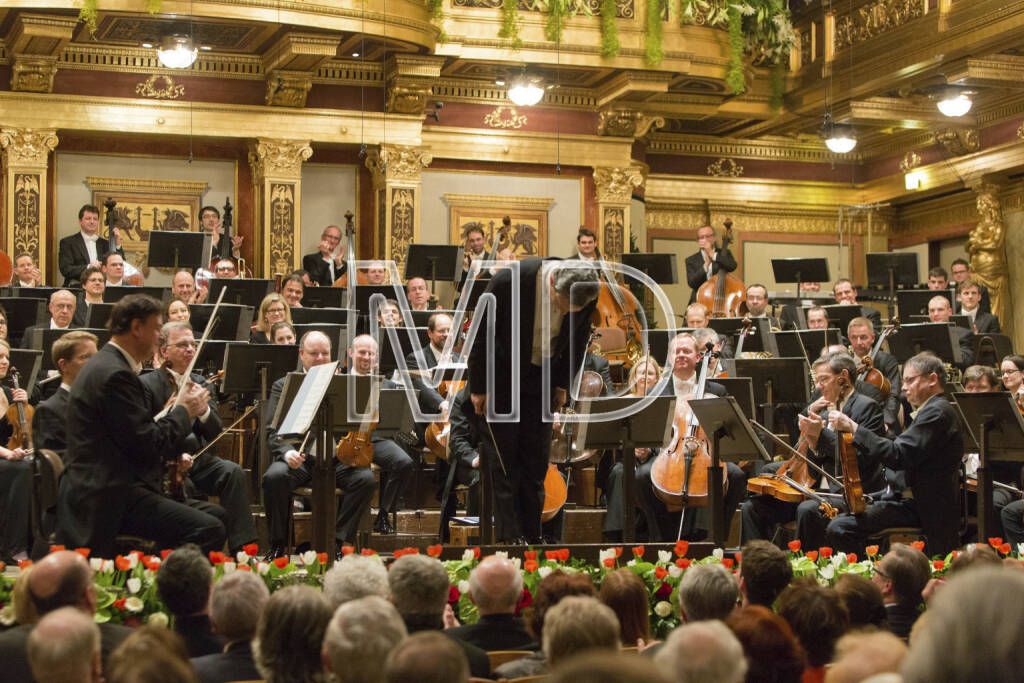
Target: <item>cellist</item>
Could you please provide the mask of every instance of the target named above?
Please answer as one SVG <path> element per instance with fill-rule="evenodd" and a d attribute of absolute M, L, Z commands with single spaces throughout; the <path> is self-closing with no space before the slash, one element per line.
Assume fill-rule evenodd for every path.
<path fill-rule="evenodd" d="M 697 240 L 699 251 L 685 258 L 687 281 L 691 289 L 689 303 L 693 303 L 696 299 L 698 288 L 719 271 L 732 272 L 737 268 L 737 263 L 729 248 L 719 251 L 716 247 L 714 229 L 709 225 L 704 225 L 697 230 Z"/>
<path fill-rule="evenodd" d="M 674 395 L 679 399 L 690 398 L 698 384 L 697 368 L 701 358 L 694 335 L 682 332 L 674 338 L 670 345 L 670 357 L 673 363 L 671 381 L 666 387 L 663 395 Z M 668 511 L 665 505 L 654 492 L 650 469 L 639 469 L 637 473 L 638 505 L 647 517 L 651 541 L 668 542 L 676 540 L 678 523 Z M 723 463 L 727 471 L 728 486 L 723 500 L 725 529 L 729 528 L 733 514 L 746 492 L 746 476 L 734 462 Z M 699 540 L 707 537 L 711 525 L 707 507 L 698 508 L 696 515 L 688 515 L 694 521 L 692 530 L 684 530 L 684 535 L 692 540 Z M 709 380 L 705 386 L 705 393 L 717 396 L 725 396 L 724 386 Z"/>
<path fill-rule="evenodd" d="M 881 405 L 855 389 L 856 364 L 848 353 L 840 351 L 827 354 L 813 363 L 812 370 L 816 389 L 820 393 L 799 417 L 801 440 L 807 443 L 806 455 L 836 479 L 843 474 L 836 458 L 836 432 L 826 424 L 824 417 L 830 409 L 840 411 L 865 428 L 881 436 L 885 433 Z M 804 548 L 816 549 L 824 544 L 827 520 L 820 511 L 818 501 L 808 500 L 798 504 L 780 501 L 762 494 L 747 501 L 742 505 L 741 544 L 754 539 L 772 540 L 775 525 L 797 520 L 796 533 Z M 866 449 L 857 447 L 857 458 L 864 492 L 882 491 L 886 484 L 882 463 Z M 819 478 L 814 489 L 839 495 L 843 491 L 835 483 Z M 774 472 L 779 467 L 774 462 L 765 469 Z"/>

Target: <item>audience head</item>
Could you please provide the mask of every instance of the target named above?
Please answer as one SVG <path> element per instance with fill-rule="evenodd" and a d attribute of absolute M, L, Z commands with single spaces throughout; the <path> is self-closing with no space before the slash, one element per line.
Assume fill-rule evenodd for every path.
<path fill-rule="evenodd" d="M 513 614 L 523 590 L 523 577 L 515 564 L 508 559 L 500 556 L 488 556 L 470 573 L 469 579 L 470 595 L 481 616 L 491 614 Z"/>
<path fill-rule="evenodd" d="M 870 627 L 885 628 L 887 617 L 883 597 L 879 588 L 869 579 L 853 573 L 843 573 L 837 579 L 834 588 L 847 611 L 851 629 Z"/>
<path fill-rule="evenodd" d="M 825 329 L 828 327 L 829 323 L 827 312 L 822 306 L 815 306 L 808 309 L 806 315 L 807 325 L 808 329 Z"/>
<path fill-rule="evenodd" d="M 688 306 L 686 310 L 685 317 L 686 327 L 691 328 L 703 328 L 708 326 L 708 310 L 702 303 L 693 303 Z"/>
<path fill-rule="evenodd" d="M 796 580 L 779 595 L 778 614 L 786 620 L 798 638 L 807 656 L 810 667 L 821 667 L 832 660 L 835 644 L 846 631 L 849 625 L 849 617 L 838 594 L 833 589 L 822 586 L 813 578 Z"/>
<path fill-rule="evenodd" d="M 105 677 L 108 683 L 197 683 L 198 679 L 190 662 L 184 641 L 178 634 L 168 628 L 145 625 L 134 630 L 111 654 L 107 662 Z"/>
<path fill-rule="evenodd" d="M 335 611 L 327 627 L 322 646 L 321 657 L 325 672 L 332 673 L 335 683 L 383 683 L 386 679 L 381 663 L 386 661 L 391 650 L 408 635 L 404 622 L 393 605 L 380 595 L 368 595 L 341 604 Z"/>
<path fill-rule="evenodd" d="M 765 313 L 768 303 L 766 286 L 756 283 L 748 286 L 746 290 L 746 301 L 749 315 L 752 317 L 759 317 Z"/>
<path fill-rule="evenodd" d="M 948 275 L 944 268 L 938 266 L 931 268 L 928 272 L 927 286 L 929 290 L 940 290 L 948 288 Z"/>
<path fill-rule="evenodd" d="M 304 295 L 304 289 L 305 287 L 302 276 L 298 274 L 291 274 L 282 282 L 281 295 L 289 307 L 301 307 L 301 302 Z"/>
<path fill-rule="evenodd" d="M 60 372 L 64 383 L 71 384 L 81 369 L 90 358 L 97 353 L 98 338 L 90 332 L 75 330 L 63 334 L 59 339 L 55 341 L 51 349 L 51 358 L 54 364 Z"/>
<path fill-rule="evenodd" d="M 1004 356 L 1000 364 L 1001 376 L 1003 385 L 1008 392 L 1015 393 L 1019 391 L 1024 381 L 1024 356 L 1015 354 Z"/>
<path fill-rule="evenodd" d="M 299 344 L 299 358 L 304 370 L 308 371 L 312 367 L 331 362 L 331 342 L 325 333 L 316 330 L 312 330 L 303 334 Z"/>
<path fill-rule="evenodd" d="M 436 631 L 425 631 L 411 635 L 400 642 L 392 649 L 385 662 L 385 680 L 389 683 L 462 683 L 469 679 L 469 665 L 465 652 L 454 640 Z"/>
<path fill-rule="evenodd" d="M 443 565 L 437 560 L 427 555 L 404 555 L 393 563 L 388 572 L 388 580 L 392 601 L 407 624 L 414 623 L 440 627 L 444 609 L 448 599 L 449 587 L 448 575 Z"/>
<path fill-rule="evenodd" d="M 934 323 L 946 323 L 950 322 L 952 314 L 952 308 L 949 299 L 942 295 L 937 295 L 930 299 L 928 305 L 928 312 L 930 321 Z"/>
<path fill-rule="evenodd" d="M 269 336 L 271 343 L 279 345 L 291 345 L 296 343 L 296 332 L 294 326 L 288 322 L 283 321 L 272 324 Z"/>
<path fill-rule="evenodd" d="M 885 630 L 845 634 L 836 645 L 836 656 L 833 664 L 825 673 L 825 683 L 858 683 L 878 674 L 890 673 L 898 674 L 907 652 L 907 647 L 900 638 Z"/>
<path fill-rule="evenodd" d="M 957 576 L 970 569 L 976 569 L 980 567 L 997 567 L 1002 566 L 1002 560 L 993 548 L 986 544 L 973 544 L 960 551 L 950 564 L 948 573 L 950 577 Z"/>
<path fill-rule="evenodd" d="M 75 607 L 91 615 L 95 611 L 96 596 L 92 581 L 92 572 L 85 558 L 75 552 L 66 550 L 51 553 L 34 564 L 28 582 L 28 592 L 38 615 L 43 616 L 52 611 L 65 606 Z"/>
<path fill-rule="evenodd" d="M 193 544 L 186 544 L 171 552 L 160 565 L 156 578 L 157 587 L 160 598 L 171 613 L 178 616 L 185 616 L 203 613 L 207 609 L 213 578 L 213 569 L 207 557 Z"/>
<path fill-rule="evenodd" d="M 388 571 L 378 559 L 355 554 L 345 556 L 324 574 L 323 585 L 324 595 L 332 609 L 350 601 L 369 596 L 376 596 L 386 599 L 390 597 Z"/>
<path fill-rule="evenodd" d="M 61 289 L 51 294 L 48 309 L 54 323 L 59 327 L 66 327 L 70 325 L 73 319 L 76 308 L 76 298 L 70 291 Z"/>
<path fill-rule="evenodd" d="M 29 590 L 29 578 L 32 568 L 32 564 L 19 571 L 12 588 L 10 599 L 10 603 L 13 608 L 15 621 L 19 624 L 35 624 L 39 619 L 39 615 Z"/>
<path fill-rule="evenodd" d="M 747 543 L 741 548 L 740 579 L 739 589 L 743 597 L 743 604 L 753 604 L 771 607 L 780 593 L 788 586 L 793 576 L 792 566 L 786 554 L 772 543 L 762 540 L 755 540 Z"/>
<path fill-rule="evenodd" d="M 210 595 L 210 618 L 214 631 L 223 637 L 226 642 L 249 641 L 255 636 L 259 623 L 261 614 L 270 596 L 265 582 L 251 572 L 238 571 L 226 575 L 214 585 Z"/>
<path fill-rule="evenodd" d="M 746 679 L 747 683 L 797 683 L 801 681 L 805 663 L 805 656 L 801 646 L 786 620 L 762 606 L 752 605 L 736 610 L 725 622 L 740 642 L 747 659 L 748 668 Z"/>
<path fill-rule="evenodd" d="M 542 647 L 549 665 L 554 666 L 574 655 L 593 649 L 619 650 L 620 646 L 620 629 L 618 620 L 613 610 L 591 596 L 568 596 L 549 609 L 544 618 Z"/>
<path fill-rule="evenodd" d="M 91 616 L 73 607 L 62 607 L 44 616 L 29 634 L 27 644 L 27 657 L 35 680 L 41 683 L 58 683 L 66 681 L 101 681 L 100 634 L 98 627 Z"/>
<path fill-rule="evenodd" d="M 922 552 L 904 544 L 893 544 L 876 567 L 872 580 L 882 593 L 885 603 L 901 604 L 913 606 L 920 604 L 923 590 L 931 577 L 931 565 L 926 555 Z"/>
<path fill-rule="evenodd" d="M 555 302 L 559 310 L 564 314 L 574 311 L 578 311 L 599 297 L 600 287 L 598 271 L 588 266 L 580 266 L 578 261 L 568 261 L 561 267 L 554 269 L 551 275 L 550 283 L 555 295 Z"/>
<path fill-rule="evenodd" d="M 739 595 L 738 585 L 732 575 L 719 564 L 693 565 L 684 573 L 679 585 L 678 592 L 681 616 L 686 623 L 712 619 L 725 619 L 736 606 Z"/>
<path fill-rule="evenodd" d="M 920 632 L 915 632 L 910 650 L 903 664 L 904 680 L 908 683 L 984 680 L 988 683 L 1006 683 L 1019 680 L 1024 669 L 1024 633 L 1018 626 L 1024 619 L 1024 574 L 1004 568 L 986 568 L 969 571 L 953 578 L 935 596 L 929 606 L 927 620 Z"/>
<path fill-rule="evenodd" d="M 672 631 L 662 647 L 655 656 L 655 661 L 666 675 L 676 683 L 743 683 L 748 667 L 743 647 L 731 630 L 718 619 L 684 624 Z"/>
<path fill-rule="evenodd" d="M 616 613 L 620 626 L 622 644 L 628 646 L 636 646 L 638 639 L 650 640 L 649 594 L 643 579 L 630 569 L 622 568 L 606 575 L 600 585 L 600 600 Z"/>
<path fill-rule="evenodd" d="M 291 322 L 289 305 L 281 295 L 276 293 L 270 293 L 262 301 L 259 308 L 258 319 L 255 325 L 256 329 L 265 333 L 269 333 L 270 329 L 274 323 L 281 322 Z"/>
<path fill-rule="evenodd" d="M 576 573 L 567 573 L 560 570 L 555 570 L 539 582 L 532 605 L 527 609 L 526 616 L 527 630 L 536 638 L 538 642 L 542 642 L 544 621 L 547 611 L 565 597 L 575 595 L 589 596 L 594 597 L 597 593 L 592 580 L 589 575 Z"/>
<path fill-rule="evenodd" d="M 649 683 L 667 683 L 677 680 L 674 675 L 666 676 L 650 657 L 638 657 L 628 653 L 612 652 L 605 650 L 593 650 L 573 657 L 557 667 L 547 679 L 552 683 L 635 683 L 640 680 Z"/>
<path fill-rule="evenodd" d="M 972 393 L 999 391 L 1001 387 L 995 371 L 992 367 L 980 365 L 972 365 L 965 370 L 962 378 L 965 391 Z"/>
<path fill-rule="evenodd" d="M 321 651 L 325 632 L 331 617 L 331 610 L 321 592 L 313 587 L 305 585 L 283 587 L 271 595 L 262 613 L 253 646 L 253 656 L 257 669 L 267 682 L 320 680 L 321 672 Z"/>

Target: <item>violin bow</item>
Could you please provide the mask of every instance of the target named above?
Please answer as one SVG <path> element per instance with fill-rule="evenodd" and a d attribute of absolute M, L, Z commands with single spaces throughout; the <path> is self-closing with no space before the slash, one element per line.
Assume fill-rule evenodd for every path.
<path fill-rule="evenodd" d="M 182 373 L 183 383 L 177 390 L 177 395 L 173 404 L 163 410 L 154 417 L 154 421 L 158 420 L 163 417 L 172 409 L 181 404 L 184 394 L 183 390 L 189 381 L 196 362 L 200 356 L 203 345 L 207 340 L 216 322 L 220 305 L 227 288 L 222 288 L 220 292 L 214 308 L 207 323 L 195 353 L 186 370 Z"/>

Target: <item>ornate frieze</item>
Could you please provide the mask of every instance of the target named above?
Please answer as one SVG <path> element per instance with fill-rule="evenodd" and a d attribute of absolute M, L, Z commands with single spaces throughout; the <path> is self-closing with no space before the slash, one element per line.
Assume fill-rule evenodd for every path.
<path fill-rule="evenodd" d="M 860 7 L 850 14 L 838 17 L 836 23 L 836 48 L 840 49 L 875 37 L 923 16 L 925 12 L 925 4 L 918 0 L 875 0 Z"/>
<path fill-rule="evenodd" d="M 269 210 L 268 214 L 269 224 L 269 259 L 272 273 L 286 273 L 292 270 L 296 261 L 295 246 L 295 236 L 298 229 L 296 222 L 296 183 L 273 182 L 269 184 L 268 198 Z"/>
<path fill-rule="evenodd" d="M 142 97 L 158 99 L 177 99 L 185 95 L 185 86 L 176 84 L 174 80 L 171 76 L 159 74 L 152 74 L 144 81 L 137 84 L 134 92 Z"/>
<path fill-rule="evenodd" d="M 391 189 L 390 218 L 390 242 L 388 246 L 389 256 L 399 264 L 400 270 L 404 270 L 404 266 L 407 257 L 409 246 L 414 240 L 416 216 L 416 202 L 419 191 L 409 188 L 396 187 Z"/>
<path fill-rule="evenodd" d="M 711 214 L 711 224 L 719 224 L 729 217 L 745 232 L 755 232 L 797 234 L 833 235 L 837 234 L 838 214 L 834 206 L 820 207 L 794 206 L 790 204 L 737 202 L 728 204 L 715 204 Z M 702 203 L 673 204 L 653 202 L 648 198 L 645 216 L 647 228 L 661 230 L 694 230 L 707 222 L 707 215 Z M 877 211 L 871 215 L 871 234 L 880 236 L 889 234 L 894 222 L 891 212 Z M 852 235 L 866 235 L 868 231 L 867 212 L 861 212 L 853 216 L 844 216 L 844 233 Z"/>
<path fill-rule="evenodd" d="M 599 167 L 594 169 L 593 175 L 596 185 L 598 202 L 626 204 L 630 202 L 633 188 L 641 186 L 644 181 L 644 175 L 642 169 L 637 165 L 623 168 L 611 167 Z"/>
<path fill-rule="evenodd" d="M 11 90 L 18 91 L 44 93 L 52 92 L 54 79 L 57 69 L 57 56 L 23 55 L 19 54 L 14 56 L 11 81 Z"/>
<path fill-rule="evenodd" d="M 741 177 L 744 171 L 743 166 L 739 165 L 732 159 L 723 157 L 714 162 L 707 167 L 707 175 L 714 177 Z"/>
<path fill-rule="evenodd" d="M 660 116 L 652 116 L 639 111 L 623 108 L 606 109 L 599 113 L 598 128 L 598 134 L 604 136 L 637 138 L 645 135 L 653 128 L 662 128 L 665 124 L 665 119 Z"/>
<path fill-rule="evenodd" d="M 5 128 L 0 131 L 0 146 L 3 150 L 3 158 L 4 166 L 8 168 L 26 166 L 45 168 L 47 164 L 47 155 L 58 145 L 58 138 L 55 130 L 40 130 L 12 128 Z"/>
<path fill-rule="evenodd" d="M 301 108 L 305 106 L 307 96 L 312 84 L 313 72 L 306 72 L 282 70 L 274 70 L 268 73 L 266 81 L 266 90 L 265 103 L 269 106 L 277 106 Z"/>
<path fill-rule="evenodd" d="M 981 148 L 977 129 L 971 128 L 945 128 L 936 130 L 933 134 L 933 142 L 942 145 L 948 153 L 954 156 L 961 156 L 975 152 Z"/>
<path fill-rule="evenodd" d="M 402 145 L 385 144 L 369 151 L 365 163 L 367 168 L 371 171 L 374 181 L 374 187 L 378 189 L 388 182 L 395 181 L 407 181 L 418 182 L 423 168 L 429 166 L 433 159 L 431 153 L 422 148 Z"/>
<path fill-rule="evenodd" d="M 492 128 L 511 129 L 521 129 L 527 122 L 527 116 L 518 114 L 517 109 L 513 107 L 499 106 L 484 117 L 484 124 Z"/>
<path fill-rule="evenodd" d="M 921 160 L 920 156 L 913 151 L 910 151 L 904 156 L 899 165 L 900 171 L 906 174 L 921 165 Z"/>
<path fill-rule="evenodd" d="M 1008 313 L 1009 303 L 1009 274 L 1005 250 L 1006 227 L 1004 222 L 1000 200 L 1001 185 L 982 179 L 971 187 L 975 194 L 978 222 L 968 237 L 967 248 L 973 277 L 988 288 L 991 300 L 992 312 L 1002 321 L 1012 321 Z"/>
<path fill-rule="evenodd" d="M 297 180 L 301 178 L 301 164 L 312 156 L 312 150 L 309 141 L 260 138 L 250 143 L 249 156 L 249 162 L 256 178 L 292 178 Z"/>
<path fill-rule="evenodd" d="M 24 253 L 32 254 L 34 260 L 38 263 L 39 256 L 40 226 L 42 225 L 40 184 L 42 180 L 42 173 L 14 173 L 13 178 L 13 248 L 9 250 L 12 255 Z"/>
<path fill-rule="evenodd" d="M 606 258 L 618 260 L 624 250 L 624 235 L 627 223 L 627 213 L 625 207 L 605 206 L 602 213 L 601 222 L 601 232 L 603 239 L 602 251 Z"/>

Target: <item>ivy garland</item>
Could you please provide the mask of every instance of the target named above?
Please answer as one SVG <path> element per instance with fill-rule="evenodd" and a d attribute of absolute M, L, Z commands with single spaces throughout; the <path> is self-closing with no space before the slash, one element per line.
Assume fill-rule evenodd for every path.
<path fill-rule="evenodd" d="M 499 37 L 506 38 L 511 40 L 511 47 L 516 50 L 520 49 L 523 42 L 519 34 L 521 25 L 519 11 L 518 0 L 503 0 L 502 7 L 502 24 L 498 34 Z"/>
<path fill-rule="evenodd" d="M 616 14 L 616 0 L 601 0 L 600 10 L 601 14 L 601 56 L 605 58 L 615 57 L 619 54 L 621 47 L 618 34 Z"/>
<path fill-rule="evenodd" d="M 734 6 L 730 6 L 727 12 L 728 20 L 728 30 L 730 49 L 730 59 L 726 77 L 726 82 L 732 92 L 738 94 L 744 92 L 746 88 L 743 70 L 743 64 L 742 60 L 744 39 L 743 35 L 742 18 L 738 9 Z"/>
<path fill-rule="evenodd" d="M 82 0 L 82 5 L 79 12 L 78 19 L 86 24 L 90 34 L 95 34 L 97 29 L 98 9 L 98 0 Z M 162 9 L 163 0 L 145 0 L 146 8 L 150 14 L 158 14 Z"/>
<path fill-rule="evenodd" d="M 663 0 L 647 0 L 647 22 L 645 44 L 645 60 L 648 65 L 652 66 L 660 64 L 664 57 L 662 45 L 663 37 L 663 23 L 662 19 L 663 7 Z"/>
<path fill-rule="evenodd" d="M 437 41 L 444 44 L 448 39 L 447 35 L 443 28 L 444 14 L 443 6 L 444 0 L 427 0 L 427 4 L 431 19 L 438 26 L 439 30 Z"/>

